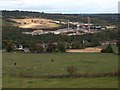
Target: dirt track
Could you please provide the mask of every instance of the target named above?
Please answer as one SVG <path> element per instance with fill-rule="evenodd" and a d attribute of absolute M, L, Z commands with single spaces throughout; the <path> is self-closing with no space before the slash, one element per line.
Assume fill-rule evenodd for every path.
<path fill-rule="evenodd" d="M 87 48 L 83 49 L 70 49 L 66 50 L 66 52 L 70 52 L 74 53 L 78 52 L 82 52 L 85 53 L 83 52 L 88 53 L 92 52 L 90 53 L 97 52 L 101 52 L 102 49 L 100 48 Z"/>

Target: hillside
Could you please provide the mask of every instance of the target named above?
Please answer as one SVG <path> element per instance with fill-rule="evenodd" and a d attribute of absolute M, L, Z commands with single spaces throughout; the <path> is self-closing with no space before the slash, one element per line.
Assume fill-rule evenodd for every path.
<path fill-rule="evenodd" d="M 88 14 L 90 15 L 84 14 L 85 15 L 79 14 L 50 14 L 42 12 L 15 11 L 3 11 L 3 15 L 2 22 L 3 20 L 2 29 L 2 62 L 2 77 L 3 81 L 2 86 L 4 88 L 118 88 L 118 80 L 119 76 L 118 63 L 118 49 L 116 45 L 118 37 L 118 29 L 116 28 L 109 29 L 104 27 L 108 25 L 111 26 L 117 24 L 115 20 L 116 16 L 114 14 L 108 15 L 97 15 Z M 74 31 L 75 35 L 67 35 L 72 33 L 71 32 L 67 33 L 62 32 L 67 31 L 67 32 L 71 30 Z M 56 34 L 52 32 L 61 31 L 62 33 Z M 105 49 L 105 53 L 101 53 L 101 49 Z M 101 28 L 95 28 L 95 26 L 99 27 L 101 24 Z M 92 30 L 95 33 L 91 33 Z M 109 44 L 111 43 L 111 48 Z M 113 52 L 111 52 L 113 47 Z M 109 16 L 113 16 L 112 18 Z M 90 24 L 92 24 L 91 26 L 90 28 Z M 90 18 L 89 20 L 88 15 Z M 49 32 L 45 33 L 42 32 Z M 91 22 L 88 21 L 91 20 Z M 113 24 L 112 22 L 113 19 Z"/>
<path fill-rule="evenodd" d="M 116 24 L 118 18 L 116 17 L 119 15 L 115 14 L 52 14 L 41 12 L 37 12 L 23 11 L 2 11 L 3 15 L 3 17 L 8 18 L 16 18 L 16 19 L 20 18 L 21 19 L 30 17 L 28 18 L 45 18 L 55 20 L 65 20 L 63 21 L 67 20 L 81 22 L 87 22 L 86 16 L 87 18 L 88 16 L 91 17 L 92 22 L 96 24 L 104 25 L 109 24 Z"/>
<path fill-rule="evenodd" d="M 45 28 L 55 28 L 59 27 L 59 25 L 54 23 L 53 24 L 53 20 L 41 18 L 27 18 L 23 19 L 9 19 L 18 23 L 15 23 L 12 25 L 17 26 L 21 28 L 30 28 L 34 29 Z"/>
<path fill-rule="evenodd" d="M 37 30 L 41 30 L 42 29 L 43 31 L 47 30 L 52 31 L 63 28 L 66 28 L 67 26 L 67 22 L 65 25 L 59 24 L 54 23 L 53 21 L 58 20 L 63 21 L 67 21 L 68 19 L 72 22 L 73 20 L 73 23 L 77 21 L 82 22 L 87 22 L 87 18 L 85 18 L 89 15 L 81 15 L 81 17 L 78 13 L 78 15 L 70 14 L 48 14 L 36 12 L 17 11 L 16 11 L 3 11 L 3 25 L 2 23 L 3 29 L 2 36 L 3 44 L 3 48 L 5 48 L 7 43 L 10 41 L 14 44 L 18 43 L 19 44 L 21 43 L 28 47 L 35 47 L 30 45 L 35 45 L 39 43 L 44 44 L 44 43 L 49 45 L 49 43 L 55 43 L 60 44 L 62 43 L 65 48 L 69 49 L 69 47 L 72 47 L 72 49 L 81 49 L 87 47 L 92 47 L 100 45 L 101 42 L 105 41 L 109 41 L 118 39 L 118 31 L 117 29 L 109 30 L 101 30 L 97 33 L 92 34 L 86 33 L 83 35 L 68 36 L 65 34 L 57 34 L 49 33 L 40 35 L 32 36 L 28 34 L 26 35 L 22 33 L 25 32 L 31 32 L 37 29 Z M 102 23 L 103 24 L 108 24 L 108 22 L 104 20 L 101 19 L 100 21 L 98 18 L 101 16 L 97 15 L 100 16 L 97 18 L 97 16 L 95 18 L 91 18 L 91 22 L 95 22 L 94 24 Z M 70 24 L 70 28 L 72 28 L 71 26 Z M 75 27 L 76 29 L 76 25 L 74 25 Z M 82 42 L 85 41 L 85 43 Z M 92 16 L 91 13 L 90 15 Z M 104 17 L 103 15 L 102 17 Z M 39 29 L 40 27 L 41 29 Z M 54 46 L 53 48 L 55 48 Z M 109 15 L 108 16 L 109 18 Z M 97 21 L 94 21 L 95 20 Z M 18 27 L 15 27 L 16 26 Z"/>

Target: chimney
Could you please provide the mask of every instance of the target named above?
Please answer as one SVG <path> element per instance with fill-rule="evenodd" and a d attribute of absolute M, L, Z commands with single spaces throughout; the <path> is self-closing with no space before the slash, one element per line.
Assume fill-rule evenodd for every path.
<path fill-rule="evenodd" d="M 88 29 L 89 33 L 91 33 L 90 28 L 90 17 L 88 17 Z"/>
<path fill-rule="evenodd" d="M 68 21 L 68 31 L 69 29 L 69 19 Z"/>

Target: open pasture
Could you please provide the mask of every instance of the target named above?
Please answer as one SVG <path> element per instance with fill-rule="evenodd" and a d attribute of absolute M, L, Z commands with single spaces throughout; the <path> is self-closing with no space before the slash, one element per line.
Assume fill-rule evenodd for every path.
<path fill-rule="evenodd" d="M 68 74 L 67 69 L 67 67 L 72 65 L 77 68 L 77 73 L 86 73 L 90 74 L 99 73 L 110 72 L 117 71 L 118 69 L 118 55 L 114 54 L 93 53 L 48 53 L 42 54 L 24 53 L 19 52 L 15 53 L 9 53 L 3 52 L 3 87 L 45 87 L 88 87 L 117 87 L 117 85 L 118 81 L 116 77 L 104 77 L 104 80 L 101 76 L 101 78 L 72 78 L 74 79 L 68 78 L 57 78 L 53 79 L 45 78 L 37 78 L 37 76 L 51 74 Z M 16 77 L 16 75 L 29 75 L 33 76 L 32 78 L 26 77 Z M 25 82 L 31 82 L 33 83 L 28 83 Z M 92 84 L 89 82 L 93 82 Z M 22 82 L 24 83 L 20 83 L 22 84 L 19 83 Z M 96 86 L 94 85 L 95 83 L 96 85 Z M 85 85 L 80 85 L 83 84 Z M 46 81 L 47 79 L 47 83 Z M 11 81 L 11 85 L 10 83 Z M 106 86 L 105 84 L 106 82 Z"/>

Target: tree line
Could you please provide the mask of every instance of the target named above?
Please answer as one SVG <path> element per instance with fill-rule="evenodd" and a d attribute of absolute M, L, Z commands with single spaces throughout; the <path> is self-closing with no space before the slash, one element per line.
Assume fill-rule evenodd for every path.
<path fill-rule="evenodd" d="M 67 20 L 79 22 L 84 22 L 84 23 L 88 21 L 86 17 L 91 17 L 92 21 L 92 23 L 94 23 L 102 25 L 109 24 L 113 24 L 117 25 L 118 17 L 118 15 L 116 14 L 64 14 L 60 13 L 56 14 L 52 14 L 41 12 L 24 11 L 14 10 L 16 11 L 9 11 L 3 10 L 2 13 L 3 17 L 6 18 L 23 18 L 21 19 L 28 17 L 37 18 L 35 17 L 41 18 L 45 18 L 55 20 Z"/>
<path fill-rule="evenodd" d="M 57 35 L 52 34 L 48 34 L 36 36 L 26 35 L 22 34 L 23 31 L 27 31 L 27 29 L 23 29 L 18 27 L 8 26 L 3 26 L 2 39 L 3 43 L 2 41 L 2 47 L 3 49 L 7 48 L 11 45 L 9 42 L 13 43 L 12 44 L 13 45 L 13 44 L 17 45 L 22 44 L 26 47 L 29 47 L 32 52 L 33 50 L 33 53 L 36 49 L 40 48 L 40 53 L 44 48 L 41 47 L 41 44 L 45 44 L 49 47 L 47 48 L 46 49 L 47 52 L 51 51 L 49 52 L 60 51 L 65 51 L 65 49 L 82 49 L 88 47 L 93 47 L 101 45 L 101 43 L 99 42 L 106 41 L 116 39 L 118 39 L 118 34 L 117 30 L 103 30 L 100 32 L 93 34 L 86 34 L 79 36 L 68 36 L 63 34 Z M 56 43 L 57 45 L 54 44 Z"/>

